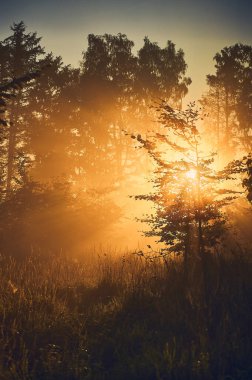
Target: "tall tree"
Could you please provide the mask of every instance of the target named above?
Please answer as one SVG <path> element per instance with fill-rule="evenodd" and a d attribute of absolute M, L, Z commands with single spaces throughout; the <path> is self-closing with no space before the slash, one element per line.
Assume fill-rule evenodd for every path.
<path fill-rule="evenodd" d="M 182 96 L 186 93 L 190 80 L 184 77 L 186 66 L 182 49 L 177 52 L 173 43 L 169 41 L 163 50 L 155 43 L 151 43 L 146 37 L 144 47 L 139 51 L 137 56 L 133 55 L 132 50 L 134 43 L 121 34 L 114 36 L 106 34 L 102 36 L 89 35 L 88 40 L 89 44 L 84 56 L 81 80 L 81 108 L 86 118 L 85 128 L 80 135 L 86 135 L 87 147 L 86 153 L 90 152 L 90 159 L 85 161 L 94 167 L 100 167 L 104 169 L 104 183 L 115 182 L 123 175 L 124 169 L 129 167 L 127 163 L 135 161 L 134 156 L 129 156 L 129 146 L 121 130 L 132 130 L 137 127 L 139 131 L 146 131 L 153 122 L 153 112 L 148 106 L 153 103 L 154 99 L 162 97 L 179 102 Z M 131 166 L 134 172 L 137 168 L 142 171 L 141 158 Z M 97 179 L 101 181 L 101 171 L 97 171 Z M 90 182 L 94 183 L 94 170 Z M 96 157 L 98 165 L 93 164 Z M 87 155 L 82 156 L 85 160 Z"/>
<path fill-rule="evenodd" d="M 70 178 L 74 171 L 74 159 L 70 152 L 73 148 L 74 132 L 77 126 L 76 111 L 79 105 L 77 99 L 79 76 L 79 71 L 63 64 L 61 57 L 55 57 L 51 54 L 47 54 L 41 62 L 42 67 L 45 67 L 37 81 L 30 91 L 30 99 L 27 107 L 28 119 L 27 117 L 26 149 L 34 158 L 31 174 L 35 179 L 45 183 L 53 178 L 60 177 Z M 79 146 L 75 146 L 76 153 Z"/>
<path fill-rule="evenodd" d="M 234 190 L 224 188 L 222 183 L 228 175 L 226 172 L 216 172 L 212 166 L 214 159 L 212 154 L 207 155 L 201 147 L 201 137 L 197 125 L 200 118 L 200 112 L 196 109 L 194 104 L 190 104 L 186 111 L 175 110 L 164 102 L 157 109 L 162 127 L 157 133 L 153 132 L 149 138 L 142 138 L 141 135 L 133 136 L 154 160 L 156 167 L 153 180 L 155 193 L 140 195 L 136 199 L 143 199 L 153 201 L 156 207 L 156 213 L 149 218 L 145 219 L 151 226 L 151 231 L 147 235 L 159 236 L 161 242 L 165 243 L 166 247 L 160 252 L 164 258 L 172 252 L 184 255 L 185 273 L 188 273 L 188 261 L 195 251 L 202 261 L 204 276 L 206 276 L 206 253 L 211 252 L 220 239 L 225 221 L 225 217 L 221 211 L 222 207 L 235 198 L 238 192 Z"/>
<path fill-rule="evenodd" d="M 35 71 L 14 79 L 4 84 L 0 84 L 0 124 L 1 128 L 0 139 L 0 165 L 1 169 L 0 178 L 0 186 L 1 196 L 0 200 L 1 202 L 6 198 L 6 194 L 7 190 L 6 184 L 8 176 L 8 163 L 6 160 L 8 156 L 9 129 L 8 114 L 7 107 L 8 109 L 8 101 L 12 100 L 16 97 L 16 93 L 22 89 L 26 84 L 36 78 L 37 79 L 40 74 L 40 71 Z M 27 173 L 24 172 L 25 157 L 19 154 L 19 175 L 23 176 Z"/>
<path fill-rule="evenodd" d="M 214 56 L 216 71 L 215 75 L 207 75 L 207 82 L 209 89 L 208 93 L 203 96 L 202 103 L 206 109 L 210 116 L 209 121 L 210 128 L 216 131 L 216 145 L 220 147 L 220 143 L 225 146 L 225 150 L 230 152 L 228 154 L 229 158 L 233 156 L 234 148 L 238 141 L 247 149 L 252 149 L 248 146 L 251 142 L 249 136 L 251 125 L 251 117 L 250 112 L 251 104 L 251 82 L 252 60 L 252 47 L 247 45 L 240 44 L 236 44 L 232 46 L 223 48 L 220 53 L 218 53 Z"/>
<path fill-rule="evenodd" d="M 114 36 L 106 34 L 102 36 L 89 35 L 88 40 L 89 44 L 86 52 L 84 52 L 83 68 L 81 76 L 80 91 L 80 110 L 83 120 L 83 125 L 79 131 L 81 138 L 85 145 L 85 154 L 80 160 L 80 167 L 84 166 L 89 184 L 95 184 L 99 187 L 103 183 L 103 187 L 109 187 L 114 183 L 118 181 L 122 174 L 122 166 L 125 161 L 122 156 L 123 152 L 126 147 L 122 130 L 124 126 L 124 120 L 129 109 L 132 103 L 133 89 L 136 67 L 136 59 L 133 55 L 132 50 L 134 43 L 127 39 L 126 35 L 120 34 Z"/>
<path fill-rule="evenodd" d="M 22 76 L 26 71 L 31 72 L 38 69 L 40 66 L 40 58 L 44 53 L 44 51 L 40 44 L 40 38 L 38 38 L 36 33 L 26 33 L 26 28 L 22 20 L 19 24 L 15 24 L 11 27 L 12 35 L 5 39 L 1 44 L 2 48 L 9 54 L 5 54 L 5 61 L 2 65 L 5 69 L 3 80 Z M 8 133 L 7 174 L 6 186 L 7 192 L 10 192 L 15 182 L 15 175 L 19 163 L 19 159 L 22 149 L 26 127 L 25 122 L 26 106 L 29 102 L 29 86 L 27 86 L 23 89 L 19 89 L 15 97 L 11 101 L 9 116 L 10 121 Z"/>
<path fill-rule="evenodd" d="M 191 82 L 190 78 L 185 77 L 187 66 L 184 59 L 184 53 L 182 49 L 176 51 L 175 44 L 170 41 L 168 41 L 165 48 L 160 48 L 157 43 L 153 43 L 145 36 L 144 45 L 138 52 L 139 61 L 138 84 L 140 93 L 142 93 L 145 101 L 148 99 L 149 103 L 153 103 L 153 99 L 158 98 L 163 99 L 179 106 L 183 98 L 186 94 L 189 86 Z"/>
<path fill-rule="evenodd" d="M 251 137 L 252 131 L 252 46 L 250 52 L 250 57 L 248 61 L 247 59 L 247 64 L 244 68 L 241 82 L 239 88 L 237 100 L 236 111 L 237 117 L 239 124 L 239 129 L 238 131 L 240 140 L 247 153 L 250 153 L 252 150 L 252 135 Z"/>

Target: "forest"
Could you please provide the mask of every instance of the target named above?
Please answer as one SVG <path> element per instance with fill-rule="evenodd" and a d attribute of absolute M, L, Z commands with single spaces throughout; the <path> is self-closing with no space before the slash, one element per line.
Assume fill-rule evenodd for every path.
<path fill-rule="evenodd" d="M 251 314 L 252 298 L 252 242 L 251 233 L 252 209 L 252 46 L 238 42 L 230 46 L 225 46 L 213 56 L 215 73 L 206 74 L 207 89 L 198 100 L 188 101 L 192 80 L 187 74 L 187 65 L 184 51 L 169 40 L 163 48 L 145 36 L 139 51 L 125 34 L 87 35 L 87 44 L 78 67 L 64 64 L 63 59 L 43 48 L 43 39 L 35 31 L 30 33 L 22 20 L 11 25 L 8 37 L 0 41 L 0 348 L 0 380 L 64 379 L 69 380 L 252 380 Z"/>

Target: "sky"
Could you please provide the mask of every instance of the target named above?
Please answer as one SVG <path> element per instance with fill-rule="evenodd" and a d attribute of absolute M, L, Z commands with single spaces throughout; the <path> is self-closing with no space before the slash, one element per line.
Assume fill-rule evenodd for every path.
<path fill-rule="evenodd" d="M 169 39 L 176 44 L 177 49 L 182 48 L 185 53 L 185 59 L 188 65 L 187 75 L 192 78 L 188 100 L 197 100 L 206 88 L 205 81 L 206 75 L 214 72 L 214 55 L 224 47 L 239 42 L 252 45 L 252 25 L 251 21 L 252 7 L 252 0 L 127 0 L 44 0 L 40 1 L 32 0 L 0 0 L 1 9 L 0 16 L 0 40 L 10 35 L 9 26 L 23 20 L 27 27 L 27 31 L 32 32 L 36 31 L 39 36 L 43 36 L 41 44 L 45 47 L 47 52 L 51 51 L 56 55 L 61 55 L 65 64 L 70 64 L 77 67 L 82 57 L 82 52 L 87 46 L 87 37 L 89 33 L 100 34 L 109 33 L 114 34 L 123 33 L 135 42 L 135 53 L 142 46 L 144 37 L 148 36 L 151 41 L 156 42 L 163 48 Z"/>

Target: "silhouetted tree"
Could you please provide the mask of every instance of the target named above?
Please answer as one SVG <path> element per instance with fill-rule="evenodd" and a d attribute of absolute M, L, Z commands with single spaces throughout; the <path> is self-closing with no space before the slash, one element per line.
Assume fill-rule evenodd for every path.
<path fill-rule="evenodd" d="M 116 36 L 106 34 L 103 36 L 88 35 L 88 47 L 84 55 L 83 66 L 80 85 L 80 111 L 83 122 L 79 129 L 80 139 L 85 145 L 85 150 L 86 154 L 80 157 L 80 161 L 79 166 L 85 170 L 87 177 L 87 183 L 96 183 L 98 187 L 103 183 L 105 187 L 110 186 L 120 178 L 122 174 L 122 167 L 124 160 L 122 156 L 126 148 L 125 140 L 122 131 L 125 115 L 129 111 L 130 103 L 132 103 L 133 89 L 136 67 L 136 59 L 132 53 L 133 42 L 127 39 L 125 35 L 119 34 Z"/>
<path fill-rule="evenodd" d="M 0 176 L 2 197 L 1 202 L 8 191 L 8 173 L 9 164 L 8 166 L 9 152 L 9 141 L 10 135 L 9 130 L 11 126 L 11 122 L 9 121 L 8 106 L 8 102 L 13 102 L 13 99 L 15 99 L 17 93 L 25 87 L 25 85 L 34 79 L 39 77 L 41 71 L 35 71 L 14 79 L 4 84 L 0 85 L 0 116 L 1 114 L 0 123 L 1 128 L 0 139 L 0 147 L 1 157 L 0 161 L 1 165 L 1 174 Z M 17 172 L 17 177 L 15 178 L 16 182 L 20 182 L 20 180 L 26 176 L 26 172 L 25 168 L 26 164 L 26 157 L 20 152 L 16 156 Z"/>
<path fill-rule="evenodd" d="M 225 172 L 227 176 L 227 178 L 232 178 L 232 176 L 237 175 L 241 176 L 242 185 L 246 190 L 247 194 L 247 198 L 250 203 L 252 203 L 252 163 L 251 152 L 249 155 L 245 156 L 244 155 L 241 159 L 237 159 L 230 162 L 225 169 Z"/>
<path fill-rule="evenodd" d="M 225 145 L 225 151 L 229 154 L 229 158 L 233 156 L 233 152 L 239 141 L 249 152 L 251 148 L 251 140 L 249 135 L 251 128 L 251 89 L 252 55 L 252 47 L 247 45 L 240 44 L 236 44 L 232 46 L 223 48 L 220 53 L 217 53 L 214 58 L 216 63 L 216 75 L 207 75 L 207 83 L 209 87 L 208 93 L 204 95 L 201 102 L 209 116 L 209 129 L 216 131 L 216 146 Z"/>
<path fill-rule="evenodd" d="M 201 146 L 201 137 L 197 126 L 201 113 L 195 108 L 195 104 L 190 104 L 185 111 L 176 111 L 164 102 L 157 109 L 160 115 L 159 120 L 163 127 L 158 133 L 154 133 L 149 137 L 143 139 L 141 135 L 133 136 L 154 160 L 156 167 L 153 181 L 155 190 L 154 194 L 140 195 L 135 198 L 153 201 L 156 207 L 156 214 L 144 219 L 153 227 L 147 235 L 159 236 L 161 242 L 165 243 L 166 247 L 160 251 L 164 258 L 172 252 L 184 255 L 185 273 L 188 273 L 188 260 L 195 251 L 202 260 L 204 279 L 205 285 L 207 268 L 206 261 L 206 254 L 212 251 L 220 241 L 226 219 L 221 209 L 236 197 L 238 191 L 223 188 L 221 184 L 228 176 L 227 172 L 216 172 L 213 168 L 214 154 L 206 155 Z"/>
<path fill-rule="evenodd" d="M 42 66 L 46 67 L 39 78 L 36 83 L 30 91 L 30 100 L 27 108 L 29 111 L 29 117 L 27 120 L 27 140 L 26 149 L 34 157 L 31 175 L 38 180 L 44 182 L 50 181 L 53 178 L 60 177 L 68 178 L 73 174 L 75 165 L 74 160 L 74 155 L 70 155 L 72 150 L 78 151 L 78 146 L 73 146 L 75 136 L 74 132 L 77 126 L 78 119 L 76 113 L 79 105 L 77 99 L 79 74 L 79 70 L 63 65 L 61 57 L 54 57 L 49 53 L 41 62 Z"/>
<path fill-rule="evenodd" d="M 252 151 L 252 138 L 251 134 L 252 130 L 252 47 L 248 48 L 249 52 L 249 57 L 244 64 L 242 79 L 239 88 L 236 110 L 237 117 L 239 124 L 239 128 L 238 132 L 240 140 L 247 153 Z"/>
<path fill-rule="evenodd" d="M 163 100 L 171 102 L 175 105 L 181 106 L 182 99 L 187 94 L 189 86 L 191 82 L 190 78 L 185 77 L 187 66 L 184 59 L 184 53 L 182 49 L 176 51 L 175 44 L 170 41 L 168 41 L 165 48 L 160 48 L 157 43 L 153 43 L 145 36 L 144 42 L 144 46 L 139 50 L 138 55 L 139 68 L 138 72 L 137 81 L 138 89 L 143 98 L 143 100 L 149 104 L 152 104 L 154 98 L 165 99 Z"/>
<path fill-rule="evenodd" d="M 169 41 L 164 49 L 159 48 L 157 44 L 153 44 L 146 37 L 144 46 L 139 52 L 137 58 L 133 55 L 132 50 L 134 43 L 121 34 L 114 36 L 106 34 L 102 36 L 89 35 L 88 40 L 89 44 L 87 49 L 84 53 L 83 68 L 81 79 L 81 110 L 84 114 L 85 127 L 80 134 L 86 137 L 86 155 L 83 155 L 83 159 L 92 166 L 93 170 L 87 170 L 87 174 L 92 173 L 90 182 L 94 182 L 95 178 L 109 185 L 123 178 L 124 169 L 129 169 L 128 164 L 136 159 L 130 154 L 128 144 L 124 137 L 122 129 L 131 130 L 137 127 L 138 131 L 145 131 L 153 122 L 153 113 L 148 106 L 153 99 L 161 96 L 174 101 L 180 101 L 187 91 L 190 80 L 184 77 L 186 66 L 182 50 L 176 52 L 175 45 Z M 141 163 L 142 159 L 141 158 L 130 167 L 133 172 L 138 168 L 138 172 L 142 171 Z M 101 169 L 97 171 L 96 177 L 94 168 L 102 167 L 104 175 L 101 176 Z"/>
<path fill-rule="evenodd" d="M 146 107 L 153 97 L 162 96 L 175 102 L 180 102 L 180 98 L 185 94 L 190 81 L 184 77 L 186 66 L 182 50 L 176 51 L 175 46 L 170 41 L 164 49 L 158 48 L 158 60 L 151 49 L 146 51 L 146 61 L 142 62 L 141 53 L 134 55 L 132 51 L 134 44 L 125 34 L 112 35 L 106 34 L 102 36 L 88 35 L 88 49 L 83 53 L 83 60 L 80 70 L 63 65 L 61 57 L 55 57 L 51 54 L 46 55 L 41 45 L 41 40 L 36 33 L 27 33 L 24 23 L 20 22 L 11 26 L 12 35 L 0 43 L 0 75 L 5 84 L 13 77 L 18 77 L 28 70 L 32 72 L 46 66 L 39 78 L 9 91 L 7 116 L 3 119 L 4 142 L 1 146 L 5 188 L 13 202 L 23 202 L 26 193 L 36 197 L 37 187 L 31 187 L 33 183 L 46 187 L 56 182 L 68 183 L 76 199 L 80 196 L 89 204 L 90 200 L 90 193 L 95 194 L 96 201 L 92 200 L 94 206 L 107 197 L 107 201 L 112 190 L 126 190 L 125 183 L 133 183 L 136 175 L 142 174 L 145 169 L 144 160 L 140 155 L 135 160 L 133 146 L 125 137 L 123 130 L 132 130 L 137 127 L 140 131 L 146 131 L 152 123 L 153 111 Z M 157 92 L 150 81 L 141 82 L 145 63 L 150 67 L 155 60 L 155 71 L 157 86 Z M 117 215 L 115 203 L 110 202 L 111 210 Z M 101 218 L 105 208 L 101 207 Z M 18 193 L 23 195 L 19 200 Z"/>
<path fill-rule="evenodd" d="M 246 187 L 247 191 L 247 198 L 252 204 L 252 159 L 251 155 L 248 155 L 248 156 L 244 158 L 246 163 L 246 177 L 243 181 L 243 186 Z"/>
<path fill-rule="evenodd" d="M 4 55 L 6 60 L 3 64 L 4 69 L 2 80 L 6 80 L 19 77 L 23 75 L 27 72 L 32 72 L 39 69 L 39 59 L 44 52 L 44 51 L 40 45 L 40 38 L 37 37 L 36 33 L 26 33 L 26 28 L 22 20 L 19 24 L 15 24 L 11 27 L 12 35 L 7 38 L 1 43 L 2 47 L 8 53 Z M 15 96 L 11 101 L 9 108 L 9 118 L 10 120 L 8 132 L 8 149 L 6 186 L 7 192 L 10 192 L 14 184 L 18 162 L 18 158 L 22 153 L 22 147 L 25 142 L 25 136 L 27 128 L 26 121 L 26 107 L 29 102 L 29 86 L 26 86 L 23 90 L 22 87 L 17 89 Z"/>

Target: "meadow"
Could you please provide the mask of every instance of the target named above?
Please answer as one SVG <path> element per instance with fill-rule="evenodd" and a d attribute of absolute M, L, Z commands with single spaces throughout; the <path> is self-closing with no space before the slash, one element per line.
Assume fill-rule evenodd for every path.
<path fill-rule="evenodd" d="M 251 348 L 252 334 L 251 310 L 252 304 L 252 270 L 251 255 L 239 251 L 227 256 L 219 254 L 207 256 L 207 298 L 202 282 L 201 262 L 196 259 L 191 262 L 189 276 L 185 282 L 182 263 L 178 260 L 163 261 L 159 259 L 151 261 L 132 253 L 118 255 L 101 252 L 90 254 L 84 259 L 74 259 L 61 255 L 42 255 L 36 254 L 21 260 L 1 256 L 0 275 L 0 380 L 57 380 L 61 379 L 70 380 L 94 379 L 101 380 L 183 380 L 250 380 L 252 376 L 252 352 Z"/>

